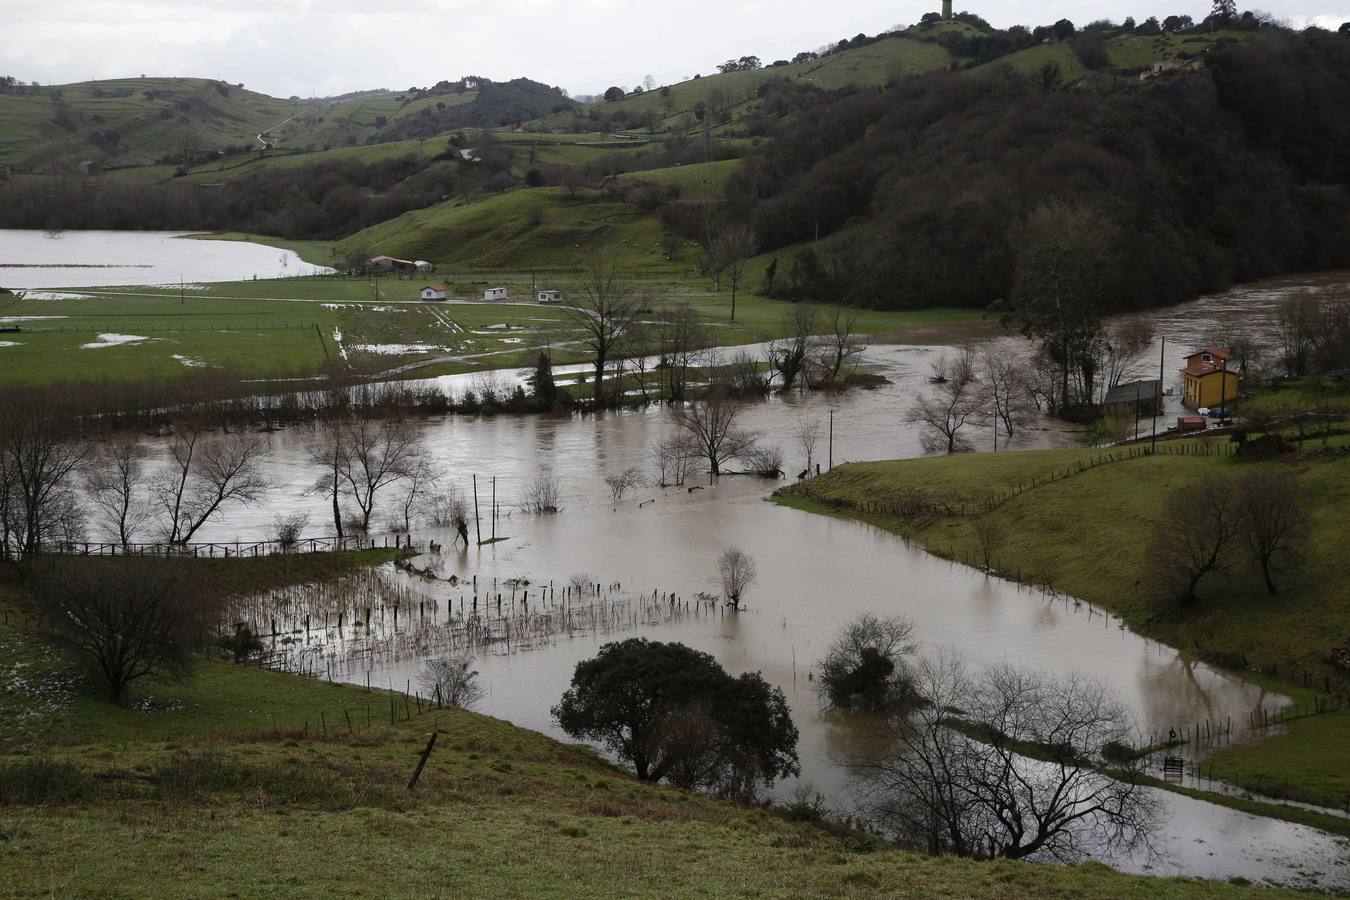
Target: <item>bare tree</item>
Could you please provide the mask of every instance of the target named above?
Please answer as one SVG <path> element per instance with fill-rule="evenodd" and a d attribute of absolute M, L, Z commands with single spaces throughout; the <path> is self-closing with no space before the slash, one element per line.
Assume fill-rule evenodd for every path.
<path fill-rule="evenodd" d="M 1317 340 L 1321 314 L 1317 298 L 1312 292 L 1304 291 L 1287 295 L 1280 303 L 1276 311 L 1275 331 L 1279 346 L 1281 362 L 1287 376 L 1301 376 L 1307 374 Z"/>
<path fill-rule="evenodd" d="M 852 313 L 847 313 L 841 308 L 835 307 L 830 315 L 828 332 L 818 338 L 815 357 L 823 375 L 818 381 L 835 382 L 851 368 L 867 348 L 860 340 L 856 332 L 857 316 Z"/>
<path fill-rule="evenodd" d="M 429 697 L 447 706 L 464 709 L 472 708 L 484 696 L 484 690 L 477 680 L 478 672 L 471 668 L 472 656 L 466 653 L 430 660 L 424 666 L 420 680 Z"/>
<path fill-rule="evenodd" d="M 973 673 L 958 657 L 947 655 L 921 661 L 915 668 L 915 687 L 923 701 L 888 717 L 889 731 L 898 749 L 879 760 L 851 762 L 871 814 L 898 837 L 926 846 L 933 853 L 1075 862 L 1090 856 L 1149 847 L 1164 807 L 1140 778 L 1139 765 L 1117 751 L 1127 749 L 1133 728 L 1125 707 L 1098 682 L 1078 674 L 1055 676 L 1000 664 Z"/>
<path fill-rule="evenodd" d="M 89 497 L 106 531 L 125 548 L 151 516 L 150 499 L 142 493 L 140 489 L 146 452 L 137 435 L 122 435 L 112 440 L 95 455 L 85 481 Z"/>
<path fill-rule="evenodd" d="M 728 279 L 731 291 L 730 321 L 735 321 L 736 303 L 737 293 L 742 281 L 746 266 L 754 251 L 754 239 L 749 226 L 737 223 L 722 228 L 713 240 L 710 250 L 710 260 L 716 282 L 717 289 L 721 291 L 721 281 L 724 276 Z"/>
<path fill-rule="evenodd" d="M 604 479 L 612 494 L 612 498 L 615 503 L 621 501 L 625 493 L 643 484 L 643 477 L 639 469 L 631 467 L 623 471 L 607 475 Z"/>
<path fill-rule="evenodd" d="M 541 473 L 526 487 L 521 505 L 524 511 L 537 515 L 556 514 L 561 510 L 561 483 L 558 478 L 547 473 Z"/>
<path fill-rule="evenodd" d="M 797 424 L 796 435 L 806 459 L 805 471 L 808 477 L 813 472 L 815 450 L 824 433 L 824 427 L 818 418 L 807 419 L 803 418 Z"/>
<path fill-rule="evenodd" d="M 1142 317 L 1131 317 L 1123 320 L 1108 330 L 1103 343 L 1105 376 L 1105 390 L 1109 392 L 1123 382 L 1139 377 L 1139 367 L 1151 348 L 1154 338 L 1154 328 L 1151 321 Z"/>
<path fill-rule="evenodd" d="M 402 532 L 411 533 L 413 520 L 430 512 L 435 500 L 434 492 L 442 477 L 441 471 L 425 452 L 419 452 L 408 469 L 407 475 L 402 481 L 402 492 L 400 497 L 398 510 Z"/>
<path fill-rule="evenodd" d="M 105 683 L 114 702 L 122 700 L 130 686 L 148 677 L 186 678 L 192 671 L 192 651 L 210 611 L 199 591 L 189 592 L 178 566 L 158 559 L 149 565 L 140 560 L 87 561 L 81 566 L 50 564 L 35 570 L 35 599 L 44 618 L 57 633 L 89 661 Z"/>
<path fill-rule="evenodd" d="M 953 453 L 973 449 L 961 431 L 968 426 L 980 422 L 987 413 L 986 403 L 975 382 L 973 352 L 968 348 L 956 357 L 940 356 L 933 364 L 933 381 L 937 383 L 933 396 L 921 398 L 907 410 L 905 418 L 908 423 L 923 427 L 920 440 L 925 451 Z"/>
<path fill-rule="evenodd" d="M 982 390 L 994 433 L 994 445 L 997 450 L 999 428 L 1010 438 L 1021 429 L 1035 407 L 1031 399 L 1030 376 L 1026 366 L 1013 354 L 999 351 L 992 347 L 986 347 L 981 354 L 979 368 Z"/>
<path fill-rule="evenodd" d="M 735 428 L 734 423 L 741 406 L 741 400 L 726 389 L 715 386 L 704 398 L 673 408 L 673 419 L 689 436 L 697 447 L 701 456 L 708 461 L 710 474 L 720 476 L 722 466 L 731 460 L 746 453 L 754 444 L 754 435 Z"/>
<path fill-rule="evenodd" d="M 321 441 L 311 450 L 310 459 L 315 465 L 321 467 L 321 471 L 310 491 L 326 497 L 330 503 L 336 537 L 341 541 L 344 537 L 343 519 L 340 504 L 343 488 L 343 474 L 349 463 L 345 438 L 346 421 L 339 419 L 331 419 L 322 424 Z"/>
<path fill-rule="evenodd" d="M 820 689 L 831 705 L 838 708 L 880 711 L 911 698 L 912 687 L 905 657 L 913 653 L 916 647 L 913 641 L 914 624 L 903 617 L 879 617 L 866 612 L 850 621 L 828 648 L 820 664 Z"/>
<path fill-rule="evenodd" d="M 724 550 L 718 561 L 718 572 L 726 602 L 734 609 L 739 610 L 743 595 L 757 579 L 757 567 L 753 557 L 738 548 L 731 547 Z"/>
<path fill-rule="evenodd" d="M 1156 563 L 1156 578 L 1161 584 L 1179 590 L 1183 602 L 1195 602 L 1198 584 L 1205 575 L 1223 568 L 1228 563 L 1233 544 L 1241 537 L 1242 515 L 1231 480 L 1209 472 L 1193 483 L 1174 491 L 1166 498 L 1160 520 L 1157 524 L 1150 557 Z"/>
<path fill-rule="evenodd" d="M 45 540 L 59 538 L 63 532 L 62 519 L 69 520 L 74 512 L 71 493 L 71 481 L 88 456 L 88 449 L 69 428 L 67 422 L 52 409 L 45 395 L 11 391 L 0 392 L 0 486 L 4 488 L 0 501 L 0 556 L 15 552 L 24 557 L 36 556 Z"/>
<path fill-rule="evenodd" d="M 1007 541 L 1008 533 L 1006 528 L 1001 522 L 989 515 L 974 519 L 973 526 L 984 569 L 988 571 L 992 569 L 994 557 Z"/>
<path fill-rule="evenodd" d="M 295 512 L 275 516 L 272 521 L 272 531 L 273 539 L 285 550 L 295 546 L 299 541 L 309 522 L 309 514 L 302 512 Z"/>
<path fill-rule="evenodd" d="M 214 438 L 200 422 L 181 423 L 170 446 L 171 465 L 151 486 L 163 514 L 162 527 L 166 539 L 172 544 L 186 544 L 222 506 L 232 503 L 247 505 L 260 500 L 269 484 L 261 471 L 262 444 L 252 436 L 236 433 Z"/>
<path fill-rule="evenodd" d="M 700 318 L 689 304 L 681 303 L 672 308 L 657 327 L 657 342 L 666 388 L 666 398 L 672 402 L 679 402 L 685 399 L 690 370 L 697 366 L 709 343 L 707 332 Z"/>
<path fill-rule="evenodd" d="M 424 450 L 421 433 L 413 423 L 398 419 L 353 418 L 345 422 L 338 432 L 338 438 L 342 445 L 341 458 L 343 462 L 340 477 L 356 504 L 360 517 L 358 525 L 361 531 L 368 531 L 378 493 L 385 487 L 410 477 L 415 470 Z"/>
<path fill-rule="evenodd" d="M 700 448 L 689 433 L 680 433 L 661 440 L 652 451 L 651 460 L 657 471 L 657 487 L 681 486 L 692 472 L 695 462 L 701 458 Z"/>
<path fill-rule="evenodd" d="M 594 374 L 594 404 L 601 408 L 606 402 L 604 378 L 606 365 L 620 349 L 620 344 L 629 328 L 637 321 L 641 307 L 630 284 L 625 280 L 623 263 L 617 252 L 610 248 L 589 249 L 582 257 L 582 271 L 573 293 L 574 304 L 562 308 L 569 322 L 579 334 L 578 342 L 588 350 L 593 360 Z"/>
<path fill-rule="evenodd" d="M 1298 483 L 1290 473 L 1278 470 L 1256 469 L 1245 473 L 1237 479 L 1237 503 L 1242 515 L 1245 537 L 1252 555 L 1261 570 L 1269 594 L 1277 593 L 1272 571 L 1275 564 L 1282 558 L 1295 558 L 1309 529 L 1308 517 Z"/>

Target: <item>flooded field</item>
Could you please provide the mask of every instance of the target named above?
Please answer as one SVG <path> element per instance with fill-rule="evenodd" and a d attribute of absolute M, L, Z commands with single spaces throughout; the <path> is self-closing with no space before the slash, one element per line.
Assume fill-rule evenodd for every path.
<path fill-rule="evenodd" d="M 208 241 L 184 239 L 184 232 L 64 231 L 53 237 L 41 230 L 0 229 L 0 286 L 10 289 L 68 288 L 123 285 L 172 285 L 320 274 L 328 270 L 305 263 L 294 252 L 242 241 Z"/>
<path fill-rule="evenodd" d="M 667 409 L 654 407 L 584 416 L 445 417 L 420 422 L 427 447 L 449 479 L 466 492 L 475 473 L 485 532 L 495 526 L 496 543 L 457 549 L 449 530 L 414 528 L 417 542 L 436 541 L 446 549 L 413 560 L 431 576 L 389 570 L 384 587 L 354 588 L 341 620 L 329 600 L 296 598 L 239 612 L 269 631 L 273 616 L 284 621 L 273 630 L 300 631 L 291 647 L 304 668 L 326 677 L 401 689 L 417 679 L 423 660 L 454 647 L 472 647 L 485 689 L 481 711 L 562 738 L 549 715 L 577 664 L 614 636 L 642 635 L 685 643 L 712 654 L 731 672 L 758 671 L 785 691 L 801 736 L 802 775 L 845 811 L 852 803 L 838 751 L 866 738 L 864 722 L 823 715 L 810 674 L 840 625 L 861 611 L 912 618 L 924 651 L 951 647 L 977 663 L 1004 661 L 1101 678 L 1133 709 L 1141 739 L 1199 723 L 1245 723 L 1250 711 L 1277 706 L 1283 699 L 1127 631 L 1115 618 L 1069 598 L 1049 596 L 928 555 L 897 537 L 864 524 L 801 513 L 765 501 L 777 483 L 739 475 L 667 489 L 644 487 L 614 504 L 603 477 L 634 466 L 650 474 L 652 448 L 677 427 Z M 903 422 L 903 411 L 926 386 L 930 361 L 952 346 L 938 342 L 875 344 L 865 363 L 889 382 L 873 390 L 780 396 L 747 405 L 737 422 L 783 450 L 789 473 L 805 465 L 796 436 L 802 421 L 833 422 L 833 442 L 821 438 L 815 457 L 825 463 L 921 455 L 918 434 Z M 1320 832 L 1168 794 L 1171 817 L 1160 842 L 1167 854 L 1109 861 L 1130 870 L 1350 887 L 1345 848 Z M 199 540 L 226 541 L 263 539 L 277 514 L 309 512 L 309 534 L 331 533 L 325 498 L 312 495 L 314 432 L 296 429 L 268 434 L 267 471 L 273 485 L 264 504 L 234 508 L 201 531 Z M 1234 329 L 1268 329 L 1272 304 L 1286 291 L 1344 283 L 1344 276 L 1318 276 L 1249 287 L 1151 314 L 1167 344 L 1163 383 L 1175 387 L 1182 353 Z M 754 555 L 761 574 L 740 614 L 696 602 L 699 592 L 715 592 L 715 559 L 730 544 Z M 562 485 L 561 513 L 528 517 L 518 508 L 526 483 L 543 471 Z M 1041 418 L 1011 442 L 1011 449 L 1075 446 L 1083 439 L 1075 427 Z M 573 581 L 603 586 L 585 603 L 563 593 Z M 1005 352 L 1025 352 L 1020 338 L 996 337 Z M 493 526 L 489 491 L 495 488 L 499 513 Z M 498 613 L 495 595 L 514 598 Z M 156 440 L 150 449 L 162 459 L 166 447 Z M 470 626 L 474 611 L 488 620 Z"/>

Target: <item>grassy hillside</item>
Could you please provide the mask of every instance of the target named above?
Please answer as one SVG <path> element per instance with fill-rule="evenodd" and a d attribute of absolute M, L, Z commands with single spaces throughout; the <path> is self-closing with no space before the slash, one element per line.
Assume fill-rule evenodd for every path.
<path fill-rule="evenodd" d="M 700 104 L 718 109 L 725 105 L 742 112 L 764 84 L 772 80 L 794 81 L 824 89 L 881 86 L 900 76 L 945 68 L 951 63 L 951 55 L 940 46 L 899 36 L 893 36 L 861 48 L 842 51 L 817 60 L 770 68 L 705 75 L 653 91 L 630 95 L 613 102 L 601 101 L 564 114 L 546 116 L 534 124 L 540 129 L 572 128 L 588 119 L 590 112 L 627 113 L 647 123 L 642 130 L 665 132 L 690 121 Z"/>
<path fill-rule="evenodd" d="M 74 661 L 29 625 L 13 589 L 0 586 L 0 703 L 7 721 L 49 723 L 39 730 L 7 728 L 0 737 L 0 859 L 10 894 L 169 897 L 237 895 L 521 896 L 612 895 L 621 881 L 625 896 L 810 896 L 1122 898 L 1297 896 L 1208 882 L 1123 876 L 1095 863 L 1071 868 L 928 857 L 884 847 L 873 839 L 837 835 L 765 810 L 739 807 L 695 794 L 639 783 L 584 748 L 572 747 L 470 711 L 424 708 L 401 696 L 202 660 L 192 682 L 151 685 L 128 706 L 113 706 L 93 694 Z M 438 739 L 414 791 L 405 785 L 432 732 Z M 28 687 L 36 675 L 44 690 Z"/>
<path fill-rule="evenodd" d="M 1255 463 L 1236 460 L 1229 455 L 1156 455 L 1108 463 L 1055 480 L 1047 480 L 1103 455 L 1100 450 L 1060 450 L 956 456 L 851 464 L 779 492 L 781 501 L 820 511 L 838 511 L 914 537 L 933 553 L 972 564 L 980 559 L 976 525 L 986 519 L 1002 525 L 1008 538 L 992 557 L 994 570 L 1082 598 L 1119 616 L 1135 630 L 1197 655 L 1229 665 L 1244 658 L 1251 669 L 1281 679 L 1277 686 L 1307 704 L 1326 678 L 1343 691 L 1348 673 L 1331 662 L 1331 649 L 1344 647 L 1350 631 L 1350 570 L 1344 566 L 1343 510 L 1350 499 L 1350 458 L 1338 456 Z M 1280 594 L 1268 596 L 1257 573 L 1238 565 L 1203 580 L 1198 603 L 1185 607 L 1154 585 L 1148 547 L 1167 494 L 1207 473 L 1234 474 L 1255 466 L 1288 470 L 1300 483 L 1312 528 L 1299 562 L 1277 573 Z M 1291 722 L 1289 741 L 1227 750 L 1215 757 L 1217 774 L 1251 786 L 1253 771 L 1265 771 L 1267 788 L 1291 797 L 1338 803 L 1350 786 L 1336 749 L 1350 737 L 1350 712 Z M 977 510 L 970 515 L 908 516 L 852 512 L 839 506 L 868 501 L 901 506 L 912 501 Z M 1016 494 L 985 513 L 978 508 L 1009 493 Z"/>
<path fill-rule="evenodd" d="M 451 201 L 408 213 L 355 234 L 337 243 L 341 253 L 352 247 L 368 247 L 376 252 L 408 258 L 427 259 L 446 266 L 476 268 L 573 267 L 580 248 L 605 240 L 627 246 L 636 253 L 640 263 L 661 259 L 659 222 L 618 199 L 608 199 L 589 189 L 580 190 L 574 200 L 563 187 L 518 190 L 471 202 Z"/>
<path fill-rule="evenodd" d="M 232 145 L 257 146 L 256 134 L 297 113 L 297 105 L 232 85 L 195 78 L 138 78 L 79 83 L 27 90 L 23 93 L 0 94 L 0 164 L 39 171 L 74 171 L 75 164 L 84 159 L 100 160 L 109 165 L 121 166 L 151 164 L 166 154 L 180 155 L 185 136 L 191 135 L 202 151 Z M 119 139 L 112 143 L 107 132 L 115 132 Z M 91 139 L 96 132 L 104 136 L 99 141 Z"/>

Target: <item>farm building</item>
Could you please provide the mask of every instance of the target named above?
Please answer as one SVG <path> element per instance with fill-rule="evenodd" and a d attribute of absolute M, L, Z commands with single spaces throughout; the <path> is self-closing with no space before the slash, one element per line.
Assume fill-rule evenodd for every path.
<path fill-rule="evenodd" d="M 1108 392 L 1102 403 L 1102 414 L 1109 416 L 1152 416 L 1161 408 L 1162 390 L 1161 380 L 1153 379 L 1123 383 Z"/>
<path fill-rule="evenodd" d="M 440 284 L 427 284 L 420 289 L 421 300 L 445 300 L 447 296 L 446 287 Z"/>
<path fill-rule="evenodd" d="M 417 272 L 434 272 L 435 268 L 434 264 L 428 261 L 422 260 L 415 260 L 414 265 Z"/>
<path fill-rule="evenodd" d="M 368 274 L 412 273 L 416 271 L 416 262 L 381 255 L 365 260 L 365 267 Z"/>
<path fill-rule="evenodd" d="M 489 288 L 484 291 L 483 299 L 486 301 L 503 301 L 508 299 L 508 292 L 506 288 L 496 287 L 498 288 Z"/>
<path fill-rule="evenodd" d="M 542 303 L 554 303 L 561 302 L 563 298 L 562 291 L 558 290 L 541 290 L 537 292 L 537 302 Z"/>
<path fill-rule="evenodd" d="M 1230 348 L 1212 347 L 1199 350 L 1187 355 L 1185 368 L 1181 370 L 1184 382 L 1183 403 L 1190 408 L 1209 407 L 1222 407 L 1225 403 L 1238 397 L 1241 378 L 1240 370 L 1229 368 Z"/>
<path fill-rule="evenodd" d="M 101 174 L 103 170 L 103 166 L 100 162 L 93 160 L 85 160 L 78 164 L 79 174 L 88 176 Z"/>

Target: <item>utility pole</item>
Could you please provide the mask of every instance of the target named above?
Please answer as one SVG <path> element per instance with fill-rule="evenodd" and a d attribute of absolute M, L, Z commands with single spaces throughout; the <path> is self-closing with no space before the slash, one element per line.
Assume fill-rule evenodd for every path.
<path fill-rule="evenodd" d="M 475 524 L 477 543 L 481 547 L 481 523 L 480 519 L 476 481 L 476 473 L 472 475 L 473 483 L 474 500 L 475 514 Z"/>
<path fill-rule="evenodd" d="M 1163 374 L 1165 355 L 1165 336 L 1161 337 L 1160 356 L 1159 381 L 1158 392 L 1154 409 L 1153 423 L 1150 448 L 1151 452 L 1156 449 L 1156 443 L 1158 423 L 1157 421 L 1162 401 L 1162 394 Z"/>
<path fill-rule="evenodd" d="M 833 431 L 834 411 L 830 409 L 829 418 L 828 458 L 829 470 L 833 470 Z"/>
<path fill-rule="evenodd" d="M 185 305 L 185 293 L 184 278 L 182 274 L 180 274 L 180 305 Z"/>

